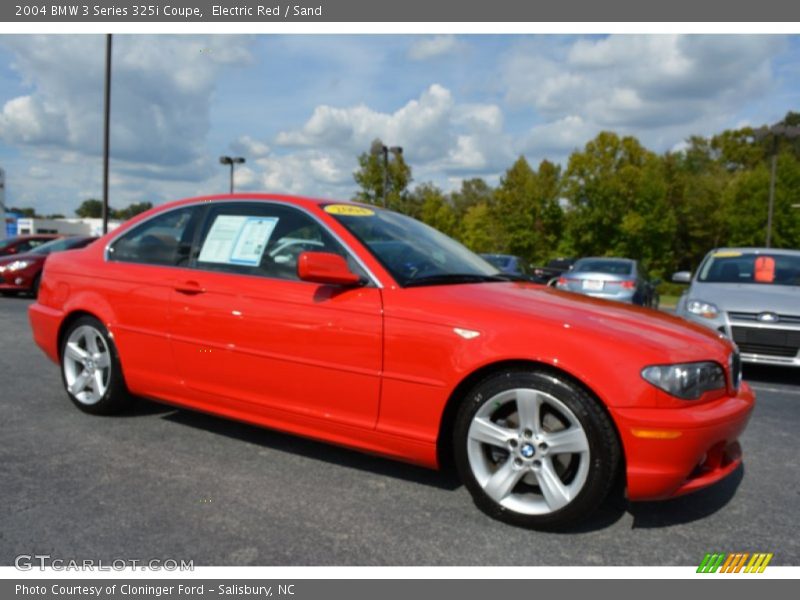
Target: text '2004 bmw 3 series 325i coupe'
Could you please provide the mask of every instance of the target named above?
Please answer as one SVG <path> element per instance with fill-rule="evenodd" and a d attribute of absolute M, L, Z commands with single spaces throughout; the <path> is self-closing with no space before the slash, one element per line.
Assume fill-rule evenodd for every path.
<path fill-rule="evenodd" d="M 364 205 L 271 195 L 251 194 L 188 199 L 162 206 L 141 215 L 86 249 L 52 256 L 46 265 L 37 302 L 29 310 L 35 341 L 60 368 L 69 397 L 82 411 L 105 414 L 123 410 L 136 395 L 436 468 L 452 461 L 477 505 L 491 516 L 519 525 L 543 528 L 564 527 L 584 518 L 602 502 L 620 476 L 629 500 L 665 499 L 700 489 L 729 475 L 742 462 L 738 439 L 752 411 L 755 396 L 741 378 L 736 348 L 716 331 L 647 309 L 625 306 L 514 280 L 443 234 L 404 215 Z"/>

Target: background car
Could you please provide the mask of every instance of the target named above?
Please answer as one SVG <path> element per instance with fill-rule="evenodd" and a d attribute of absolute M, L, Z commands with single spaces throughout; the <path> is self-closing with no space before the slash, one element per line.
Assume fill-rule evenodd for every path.
<path fill-rule="evenodd" d="M 624 258 L 596 257 L 580 258 L 569 272 L 560 277 L 555 285 L 558 289 L 610 300 L 657 308 L 659 303 L 659 296 L 656 288 L 661 280 L 650 278 L 640 261 Z"/>
<path fill-rule="evenodd" d="M 718 248 L 708 253 L 694 276 L 688 270 L 673 274 L 673 282 L 690 283 L 690 288 L 680 297 L 676 310 L 677 314 L 723 333 L 734 340 L 739 347 L 744 362 L 791 366 L 800 366 L 800 251 L 759 248 Z"/>
<path fill-rule="evenodd" d="M 553 286 L 557 283 L 558 278 L 567 271 L 571 270 L 576 260 L 573 258 L 561 258 L 552 259 L 544 266 L 533 267 L 531 274 L 534 281 L 538 283 L 542 283 Z"/>
<path fill-rule="evenodd" d="M 479 255 L 485 260 L 498 269 L 500 272 L 527 278 L 530 277 L 530 268 L 527 263 L 523 258 L 514 255 L 485 253 Z"/>
<path fill-rule="evenodd" d="M 46 258 L 52 253 L 85 247 L 98 238 L 87 236 L 73 236 L 52 240 L 43 244 L 26 253 L 0 257 L 0 293 L 6 294 L 11 293 L 26 292 L 37 295 L 42 271 Z"/>
<path fill-rule="evenodd" d="M 14 237 L 0 241 L 0 256 L 12 255 L 25 253 L 39 246 L 62 236 L 54 234 L 38 234 L 34 235 L 27 235 Z"/>

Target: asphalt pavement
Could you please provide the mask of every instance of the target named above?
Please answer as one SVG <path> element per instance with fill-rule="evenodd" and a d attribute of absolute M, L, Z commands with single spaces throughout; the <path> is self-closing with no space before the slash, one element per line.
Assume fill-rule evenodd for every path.
<path fill-rule="evenodd" d="M 58 367 L 47 359 L 32 342 L 26 311 L 30 299 L 0 297 L 0 565 L 12 565 L 17 554 L 46 554 L 65 560 L 164 559 L 193 560 L 195 565 L 697 565 L 706 552 L 772 552 L 774 565 L 799 565 L 798 514 L 800 503 L 800 469 L 797 440 L 800 429 L 800 372 L 774 368 L 745 368 L 745 377 L 758 391 L 757 409 L 742 439 L 745 466 L 722 483 L 692 495 L 666 502 L 631 504 L 612 500 L 580 529 L 565 533 L 544 533 L 517 528 L 491 520 L 474 507 L 467 492 L 452 474 L 435 472 L 209 416 L 142 401 L 130 415 L 94 418 L 75 409 L 62 390 Z"/>

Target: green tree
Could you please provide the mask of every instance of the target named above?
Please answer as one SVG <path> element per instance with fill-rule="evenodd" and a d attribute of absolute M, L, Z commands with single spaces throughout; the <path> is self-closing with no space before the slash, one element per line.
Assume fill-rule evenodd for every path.
<path fill-rule="evenodd" d="M 552 163 L 544 161 L 540 164 L 538 172 L 533 170 L 524 157 L 520 157 L 505 173 L 495 193 L 494 211 L 502 229 L 502 241 L 501 246 L 506 252 L 520 256 L 534 263 L 539 263 L 556 254 L 562 223 L 562 210 L 559 205 L 560 187 L 560 168 Z"/>
<path fill-rule="evenodd" d="M 657 155 L 647 150 L 633 137 L 621 138 L 612 132 L 602 132 L 581 151 L 572 154 L 565 177 L 564 191 L 569 203 L 565 240 L 561 251 L 577 255 L 617 255 L 642 260 L 657 272 L 662 274 L 674 264 L 672 247 L 676 229 L 675 214 L 667 200 L 667 189 L 664 165 Z"/>
<path fill-rule="evenodd" d="M 35 208 L 29 207 L 10 207 L 5 210 L 11 213 L 15 213 L 20 215 L 24 218 L 39 218 L 41 215 L 38 214 Z"/>
<path fill-rule="evenodd" d="M 100 200 L 91 198 L 82 202 L 75 212 L 78 217 L 85 218 L 102 218 L 103 202 Z M 109 209 L 109 214 L 112 214 L 113 209 Z"/>
<path fill-rule="evenodd" d="M 383 142 L 377 138 L 372 145 L 373 150 L 363 153 L 358 157 L 359 167 L 354 173 L 354 179 L 361 189 L 356 193 L 355 200 L 376 205 L 383 205 L 385 187 L 386 208 L 413 215 L 418 212 L 419 207 L 409 200 L 408 186 L 412 180 L 411 168 L 405 161 L 402 153 L 389 153 L 387 173 L 384 169 L 384 153 L 378 149 L 383 148 Z"/>
<path fill-rule="evenodd" d="M 725 245 L 748 246 L 763 246 L 765 242 L 767 218 L 770 174 L 769 167 L 765 162 L 750 170 L 738 173 L 726 190 L 725 199 L 726 210 L 725 217 L 729 224 L 728 236 Z M 779 155 L 777 164 L 775 190 L 775 204 L 773 220 L 772 245 L 776 247 L 789 248 L 800 248 L 800 209 L 793 208 L 793 204 L 797 203 L 800 186 L 800 162 L 788 149 Z"/>
<path fill-rule="evenodd" d="M 133 203 L 122 209 L 113 211 L 113 218 L 123 220 L 127 220 L 154 207 L 151 202 L 140 202 L 138 203 Z"/>
<path fill-rule="evenodd" d="M 456 213 L 453 207 L 442 191 L 431 183 L 419 185 L 414 191 L 413 195 L 420 207 L 420 220 L 451 237 L 458 237 L 459 231 L 459 225 Z"/>
<path fill-rule="evenodd" d="M 492 203 L 494 191 L 482 178 L 473 178 L 462 180 L 460 191 L 455 191 L 450 194 L 453 207 L 459 218 L 463 218 L 469 209 L 474 206 L 483 203 L 488 205 Z"/>
<path fill-rule="evenodd" d="M 486 202 L 471 205 L 462 219 L 460 241 L 474 252 L 483 253 L 495 253 L 503 251 L 501 225 L 498 221 L 496 214 L 490 204 Z"/>

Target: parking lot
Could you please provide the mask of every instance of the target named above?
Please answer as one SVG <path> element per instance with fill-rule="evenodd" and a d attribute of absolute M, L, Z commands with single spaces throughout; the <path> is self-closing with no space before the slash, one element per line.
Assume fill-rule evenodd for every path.
<path fill-rule="evenodd" d="M 62 390 L 58 367 L 48 361 L 32 342 L 26 312 L 30 299 L 0 297 L 0 504 L 0 565 L 10 565 L 18 554 L 44 553 L 61 559 L 182 559 L 205 565 L 697 565 L 707 551 L 774 552 L 773 565 L 800 564 L 796 517 L 800 488 L 797 435 L 800 430 L 800 374 L 789 370 L 745 368 L 745 377 L 758 392 L 758 405 L 743 440 L 745 467 L 715 487 L 669 502 L 632 505 L 613 500 L 579 530 L 566 533 L 539 533 L 494 522 L 478 510 L 452 474 L 438 473 L 196 413 L 141 401 L 133 412 L 121 417 L 90 417 L 75 409 Z"/>

